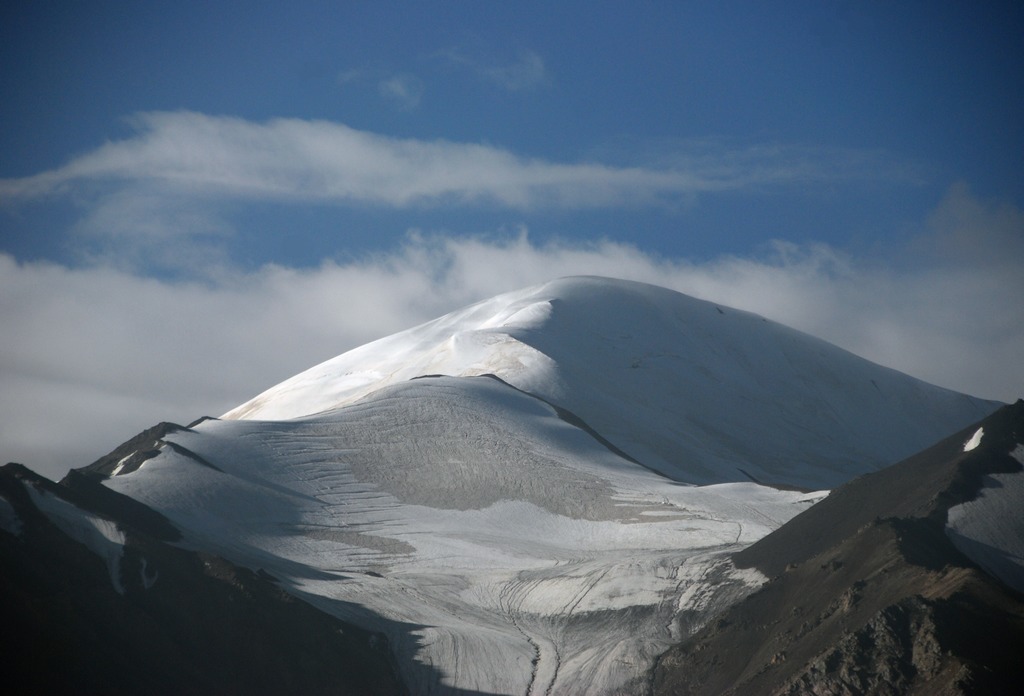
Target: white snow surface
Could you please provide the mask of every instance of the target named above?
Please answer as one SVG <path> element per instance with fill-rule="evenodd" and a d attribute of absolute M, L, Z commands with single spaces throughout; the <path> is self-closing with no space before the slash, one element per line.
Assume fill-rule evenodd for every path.
<path fill-rule="evenodd" d="M 223 415 L 229 419 L 288 419 L 347 405 L 381 388 L 424 375 L 472 376 L 488 373 L 576 414 L 608 440 L 647 466 L 680 481 L 701 484 L 746 480 L 826 488 L 900 460 L 1001 406 L 945 390 L 869 362 L 825 342 L 751 314 L 702 301 L 660 287 L 606 278 L 572 277 L 496 297 L 340 355 L 283 382 Z"/>
<path fill-rule="evenodd" d="M 110 478 L 106 485 L 158 509 L 186 533 L 187 543 L 273 574 L 288 589 L 328 612 L 387 633 L 413 693 L 453 693 L 459 689 L 501 694 L 629 692 L 642 681 L 655 656 L 764 580 L 754 571 L 736 571 L 726 556 L 766 534 L 825 494 L 778 490 L 748 482 L 699 487 L 678 484 L 619 456 L 583 430 L 558 418 L 555 408 L 493 379 L 444 377 L 409 381 L 383 390 L 344 408 L 290 421 L 210 421 L 167 437 L 173 444 L 136 471 Z"/>
<path fill-rule="evenodd" d="M 968 441 L 964 443 L 963 450 L 964 452 L 968 452 L 977 448 L 980 444 L 984 435 L 984 427 L 979 427 Z"/>
<path fill-rule="evenodd" d="M 1019 472 L 984 476 L 983 488 L 975 499 L 949 509 L 946 532 L 956 547 L 989 573 L 1015 589 L 1024 593 L 1024 515 L 1021 510 L 1024 499 L 1024 472 Z M 1024 444 L 1018 444 L 1011 455 L 1024 466 Z"/>
<path fill-rule="evenodd" d="M 565 694 L 635 693 L 640 690 L 655 657 L 763 581 L 756 571 L 738 571 L 728 558 L 826 495 L 783 490 L 750 480 L 822 489 L 895 461 L 986 415 L 997 405 L 943 390 L 872 364 L 823 342 L 757 317 L 651 286 L 599 278 L 570 278 L 494 298 L 360 348 L 299 374 L 224 415 L 166 437 L 172 444 L 134 471 L 109 478 L 105 484 L 162 512 L 185 533 L 186 544 L 271 573 L 288 590 L 335 615 L 386 633 L 412 693 Z"/>

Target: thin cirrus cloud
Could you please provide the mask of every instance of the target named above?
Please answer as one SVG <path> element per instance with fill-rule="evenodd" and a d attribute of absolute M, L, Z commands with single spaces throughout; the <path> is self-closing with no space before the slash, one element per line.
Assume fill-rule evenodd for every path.
<path fill-rule="evenodd" d="M 418 108 L 426 90 L 426 84 L 420 77 L 411 73 L 394 73 L 378 69 L 362 68 L 354 68 L 340 72 L 336 79 L 336 84 L 343 89 L 352 84 L 371 82 L 375 84 L 378 95 L 402 111 L 412 111 Z"/>
<path fill-rule="evenodd" d="M 419 105 L 425 90 L 424 82 L 414 75 L 409 74 L 393 75 L 378 82 L 378 90 L 379 94 L 397 105 L 400 109 L 408 111 L 416 109 Z"/>
<path fill-rule="evenodd" d="M 549 75 L 544 62 L 540 55 L 531 50 L 525 49 L 521 50 L 516 61 L 506 64 L 492 64 L 473 57 L 456 48 L 452 48 L 438 54 L 451 64 L 468 70 L 483 79 L 511 92 L 519 92 L 538 88 L 549 82 Z"/>
<path fill-rule="evenodd" d="M 389 137 L 326 121 L 279 119 L 263 122 L 189 112 L 150 112 L 134 116 L 135 133 L 122 140 L 110 142 L 57 168 L 28 177 L 0 180 L 0 203 L 72 193 L 95 184 L 118 186 L 158 184 L 160 191 L 210 200 L 216 198 L 364 204 L 402 208 L 417 206 L 495 206 L 514 210 L 565 209 L 576 210 L 628 206 L 650 206 L 689 200 L 695 195 L 757 187 L 887 177 L 894 171 L 881 157 L 861 152 L 783 146 L 730 148 L 726 144 L 701 142 L 698 153 L 681 152 L 672 161 L 649 165 L 616 166 L 594 162 L 568 163 L 521 157 L 503 148 L 482 144 Z"/>

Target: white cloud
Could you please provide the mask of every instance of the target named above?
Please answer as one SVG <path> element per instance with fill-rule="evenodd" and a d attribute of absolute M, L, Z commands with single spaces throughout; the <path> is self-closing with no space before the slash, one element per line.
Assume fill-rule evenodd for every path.
<path fill-rule="evenodd" d="M 125 269 L 147 268 L 151 271 L 202 277 L 216 275 L 230 265 L 224 242 L 235 234 L 233 227 L 211 202 L 171 194 L 143 185 L 130 185 L 103 196 L 84 210 L 82 216 L 70 230 L 76 243 L 72 246 L 85 263 L 110 265 Z"/>
<path fill-rule="evenodd" d="M 946 197 L 930 217 L 931 235 L 922 239 L 919 245 L 923 252 L 957 263 L 965 260 L 972 264 L 983 263 L 998 266 L 1017 263 L 1024 255 L 1024 211 L 1006 202 L 991 202 L 980 200 L 973 195 L 966 183 L 960 182 L 951 187 Z"/>
<path fill-rule="evenodd" d="M 258 227 L 236 225 L 233 216 L 246 205 L 306 205 L 371 206 L 415 212 L 428 208 L 542 212 L 689 206 L 700 196 L 732 191 L 764 191 L 770 187 L 802 187 L 860 179 L 900 181 L 903 173 L 881 154 L 794 146 L 743 146 L 712 139 L 661 144 L 656 155 L 640 154 L 643 164 L 567 163 L 521 157 L 500 148 L 477 144 L 392 138 L 325 121 L 277 119 L 262 123 L 188 112 L 152 112 L 134 116 L 135 134 L 77 157 L 61 167 L 28 177 L 0 180 L 0 206 L 57 199 L 74 203 L 79 216 L 69 248 L 81 254 L 83 261 L 202 278 L 215 276 L 228 265 L 226 240 L 237 235 L 259 236 Z M 413 79 L 396 77 L 383 80 L 381 89 L 406 106 L 415 103 L 419 88 Z M 338 78 L 351 80 L 365 78 L 360 72 Z"/>
<path fill-rule="evenodd" d="M 412 234 L 400 249 L 370 259 L 303 270 L 272 266 L 248 273 L 224 270 L 204 283 L 156 281 L 106 267 L 75 269 L 48 263 L 20 263 L 0 254 L 0 412 L 0 461 L 18 460 L 54 477 L 98 457 L 138 431 L 161 420 L 187 421 L 202 415 L 217 415 L 286 377 L 345 350 L 494 294 L 565 275 L 598 274 L 651 282 L 731 306 L 748 309 L 829 340 L 863 356 L 940 385 L 985 397 L 1013 400 L 1024 395 L 1020 358 L 1024 354 L 1023 249 L 1006 241 L 1022 239 L 1021 210 L 979 200 L 962 188 L 954 188 L 933 216 L 931 240 L 967 240 L 974 253 L 949 259 L 924 258 L 912 265 L 854 258 L 826 246 L 796 246 L 781 242 L 760 257 L 724 257 L 705 263 L 652 257 L 628 245 L 609 242 L 536 245 L 524 233 L 500 238 L 437 238 Z"/>
<path fill-rule="evenodd" d="M 500 148 L 480 144 L 393 138 L 326 121 L 276 119 L 264 123 L 185 112 L 151 112 L 135 116 L 136 134 L 123 140 L 110 142 L 55 169 L 29 177 L 0 180 L 0 203 L 74 194 L 80 200 L 98 188 L 106 193 L 139 190 L 155 195 L 202 201 L 237 200 L 316 201 L 343 204 L 367 204 L 392 207 L 485 205 L 521 210 L 552 209 L 598 209 L 622 206 L 650 206 L 689 200 L 693 195 L 772 185 L 802 185 L 860 178 L 886 178 L 890 166 L 873 154 L 781 146 L 729 149 L 722 143 L 700 142 L 695 152 L 680 152 L 657 167 L 637 165 L 615 166 L 595 162 L 565 163 L 521 157 Z M 417 88 L 397 78 L 381 88 L 400 100 L 414 100 Z"/>

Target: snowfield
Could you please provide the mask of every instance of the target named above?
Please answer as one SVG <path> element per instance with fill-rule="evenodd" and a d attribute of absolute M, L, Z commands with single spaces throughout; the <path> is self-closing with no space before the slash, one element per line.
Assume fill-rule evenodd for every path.
<path fill-rule="evenodd" d="M 947 534 L 956 547 L 989 573 L 1020 592 L 1024 592 L 1024 516 L 1021 512 L 1020 503 L 1024 498 L 1024 473 L 1020 472 L 984 476 L 982 491 L 975 499 L 951 508 L 948 513 Z M 1024 444 L 1018 444 L 1010 455 L 1024 467 Z M 978 445 L 983 431 L 979 430 L 968 444 Z M 965 447 L 966 452 L 974 447 Z"/>
<path fill-rule="evenodd" d="M 825 342 L 753 314 L 716 305 L 655 286 L 604 278 L 576 277 L 502 295 L 350 351 L 283 382 L 225 414 L 223 418 L 277 420 L 304 416 L 350 404 L 382 388 L 425 375 L 467 376 L 493 374 L 509 384 L 574 413 L 596 431 L 643 464 L 677 480 L 700 484 L 755 479 L 763 483 L 785 482 L 810 488 L 830 488 L 858 474 L 898 461 L 1001 406 L 945 390 L 869 362 Z"/>
<path fill-rule="evenodd" d="M 738 571 L 728 558 L 826 495 L 821 489 L 884 466 L 989 413 L 996 405 L 927 385 L 764 319 L 650 286 L 598 278 L 573 278 L 497 297 L 347 353 L 282 383 L 217 419 L 168 435 L 159 455 L 105 483 L 167 515 L 184 533 L 188 544 L 273 575 L 283 587 L 331 613 L 385 633 L 412 693 L 593 694 L 641 690 L 655 656 L 764 581 L 755 571 Z"/>

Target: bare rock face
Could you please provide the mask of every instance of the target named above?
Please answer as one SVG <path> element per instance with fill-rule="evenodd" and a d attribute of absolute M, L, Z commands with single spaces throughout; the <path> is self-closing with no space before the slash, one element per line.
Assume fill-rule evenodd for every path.
<path fill-rule="evenodd" d="M 898 694 L 906 693 L 917 678 L 931 682 L 938 676 L 943 662 L 943 651 L 936 635 L 936 627 L 931 607 L 922 597 L 914 595 L 880 611 L 861 629 L 843 635 L 833 650 L 813 661 L 805 672 L 791 681 L 787 694 L 887 693 Z"/>
<path fill-rule="evenodd" d="M 953 545 L 945 530 L 946 510 L 977 495 L 986 474 L 1019 471 L 1021 465 L 1008 455 L 1024 436 L 1024 402 L 1017 402 L 982 422 L 988 441 L 986 447 L 964 451 L 970 428 L 887 470 L 857 479 L 733 558 L 738 565 L 753 564 L 773 578 L 763 588 L 732 607 L 695 636 L 661 656 L 651 683 L 656 694 L 829 694 L 1016 694 L 1024 674 L 1018 647 L 1024 644 L 1024 599 L 1021 594 L 979 568 Z"/>
<path fill-rule="evenodd" d="M 949 633 L 957 630 L 957 626 L 939 625 L 948 622 L 948 607 L 943 603 L 932 602 L 916 594 L 880 611 L 860 629 L 843 634 L 834 647 L 812 661 L 803 672 L 789 680 L 777 693 L 795 696 L 806 694 L 837 695 L 877 694 L 894 696 L 916 692 L 927 693 L 964 694 L 982 692 L 981 683 L 986 681 L 984 691 L 990 694 L 997 684 L 991 683 L 988 672 L 953 652 Z"/>
<path fill-rule="evenodd" d="M 671 694 L 933 694 L 1016 693 L 1015 681 L 1024 676 L 1015 647 L 1024 639 L 1024 604 L 1018 595 L 958 558 L 939 568 L 927 568 L 908 561 L 903 546 L 934 543 L 942 539 L 885 520 L 864 529 L 848 542 L 789 569 L 751 596 L 732 607 L 690 641 L 664 654 L 655 672 L 653 692 Z"/>

